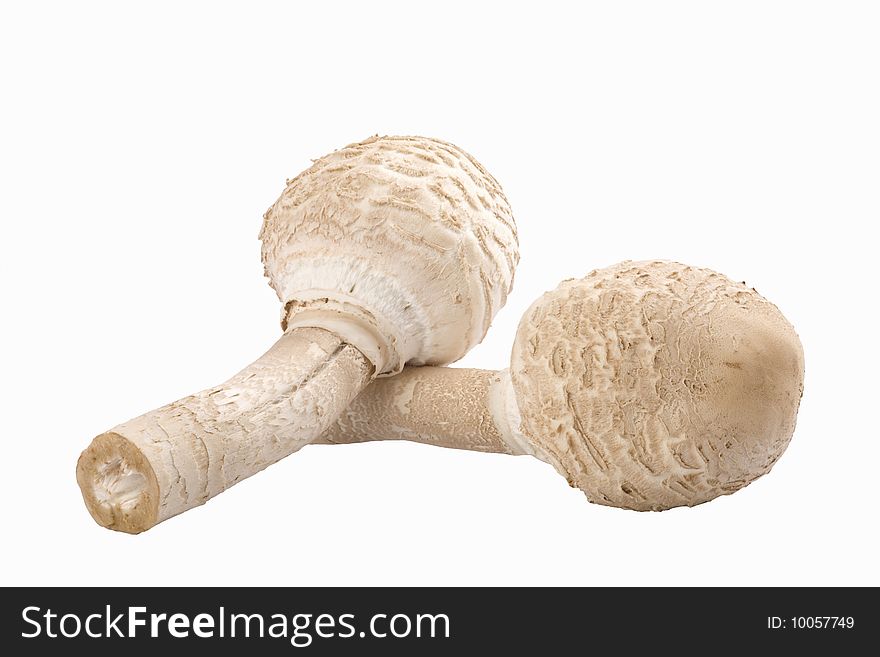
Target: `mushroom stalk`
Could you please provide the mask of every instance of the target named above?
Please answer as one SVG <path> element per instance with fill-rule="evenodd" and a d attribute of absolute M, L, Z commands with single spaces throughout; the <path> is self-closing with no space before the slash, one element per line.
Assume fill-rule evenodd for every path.
<path fill-rule="evenodd" d="M 540 456 L 533 447 L 512 429 L 518 422 L 515 401 L 508 371 L 457 368 L 422 367 L 406 369 L 395 377 L 378 380 L 369 386 L 349 405 L 336 422 L 316 443 L 356 443 L 377 440 L 404 440 L 443 447 L 483 452 L 520 455 L 525 454 Z"/>
<path fill-rule="evenodd" d="M 360 351 L 331 332 L 316 328 L 294 328 L 283 335 L 263 356 L 224 383 L 179 400 L 124 423 L 98 436 L 82 454 L 77 465 L 77 479 L 89 510 L 99 525 L 131 533 L 141 532 L 166 519 L 200 505 L 241 480 L 255 474 L 321 435 L 373 376 L 373 365 Z"/>

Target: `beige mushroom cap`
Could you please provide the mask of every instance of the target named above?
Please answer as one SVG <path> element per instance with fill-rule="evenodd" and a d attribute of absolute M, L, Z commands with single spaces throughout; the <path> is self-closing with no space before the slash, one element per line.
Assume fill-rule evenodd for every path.
<path fill-rule="evenodd" d="M 283 325 L 318 325 L 337 314 L 359 319 L 362 329 L 377 341 L 378 355 L 371 352 L 369 341 L 352 335 L 352 341 L 374 361 L 380 374 L 395 374 L 406 364 L 444 364 L 457 360 L 483 338 L 496 312 L 506 301 L 519 257 L 516 230 L 508 202 L 496 180 L 472 157 L 452 144 L 427 137 L 375 137 L 343 148 L 315 161 L 313 166 L 290 181 L 281 196 L 266 214 L 261 235 L 263 260 L 270 283 L 284 304 Z"/>
<path fill-rule="evenodd" d="M 520 323 L 512 354 L 511 375 L 521 416 L 521 431 L 538 445 L 571 485 L 582 489 L 591 502 L 639 510 L 661 510 L 684 505 L 692 506 L 738 490 L 770 470 L 787 446 L 792 435 L 803 387 L 804 365 L 802 346 L 793 328 L 775 306 L 752 289 L 712 271 L 669 262 L 626 262 L 593 272 L 583 279 L 566 281 L 533 304 Z"/>

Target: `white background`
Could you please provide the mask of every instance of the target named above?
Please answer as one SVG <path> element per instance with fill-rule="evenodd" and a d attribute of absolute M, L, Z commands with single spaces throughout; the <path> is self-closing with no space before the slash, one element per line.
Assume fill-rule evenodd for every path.
<path fill-rule="evenodd" d="M 880 210 L 880 13 L 869 2 L 459 3 L 443 3 L 20 3 L 0 9 L 0 152 L 2 464 L 2 584 L 224 585 L 441 584 L 878 585 L 877 493 L 877 225 Z M 278 303 L 262 276 L 257 237 L 262 213 L 311 158 L 374 134 L 426 134 L 452 141 L 474 154 L 503 183 L 519 226 L 522 256 L 513 293 L 486 340 L 459 364 L 487 368 L 506 367 L 517 321 L 530 302 L 559 281 L 623 259 L 668 258 L 713 268 L 752 285 L 778 305 L 798 330 L 806 350 L 806 389 L 792 446 L 771 473 L 741 492 L 694 509 L 642 514 L 592 505 L 547 465 L 532 459 L 458 452 L 409 444 L 309 447 L 201 507 L 136 537 L 100 529 L 86 512 L 73 476 L 77 456 L 95 434 L 144 411 L 222 381 L 263 352 L 279 336 Z"/>

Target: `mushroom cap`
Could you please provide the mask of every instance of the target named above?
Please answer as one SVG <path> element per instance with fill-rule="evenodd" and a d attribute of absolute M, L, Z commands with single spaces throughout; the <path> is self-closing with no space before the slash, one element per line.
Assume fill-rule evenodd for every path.
<path fill-rule="evenodd" d="M 386 136 L 355 143 L 316 160 L 311 167 L 288 182 L 284 192 L 266 213 L 261 233 L 263 262 L 270 284 L 284 304 L 282 326 L 322 325 L 344 314 L 347 321 L 356 316 L 370 340 L 354 334 L 351 341 L 372 358 L 379 374 L 395 374 L 406 364 L 444 364 L 457 360 L 482 339 L 496 313 L 506 301 L 519 257 L 515 223 L 500 185 L 473 157 L 452 144 L 431 138 Z M 370 338 L 377 341 L 378 352 L 371 354 Z"/>
<path fill-rule="evenodd" d="M 533 304 L 520 323 L 512 354 L 511 377 L 521 417 L 521 430 L 575 487 L 581 488 L 591 502 L 638 510 L 661 510 L 684 505 L 692 506 L 740 489 L 768 471 L 784 451 L 792 435 L 803 387 L 804 363 L 800 338 L 778 309 L 754 290 L 715 272 L 671 262 L 625 262 L 592 272 L 584 279 L 566 281 Z"/>

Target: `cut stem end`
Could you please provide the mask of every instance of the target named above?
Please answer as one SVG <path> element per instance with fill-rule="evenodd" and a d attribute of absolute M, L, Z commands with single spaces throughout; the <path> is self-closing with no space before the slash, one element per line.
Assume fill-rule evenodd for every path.
<path fill-rule="evenodd" d="M 159 502 L 159 489 L 155 474 L 147 459 L 135 445 L 118 433 L 109 432 L 98 436 L 80 456 L 77 466 L 77 480 L 87 508 L 97 523 L 110 529 L 135 534 L 150 528 L 157 522 Z"/>

